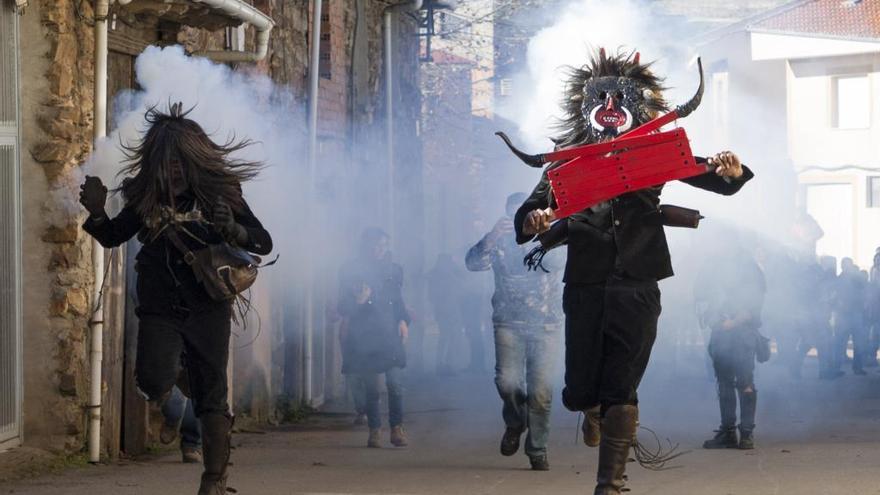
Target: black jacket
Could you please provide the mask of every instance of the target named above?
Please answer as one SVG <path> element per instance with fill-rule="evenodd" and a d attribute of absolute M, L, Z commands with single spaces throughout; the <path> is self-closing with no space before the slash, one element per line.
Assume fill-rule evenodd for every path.
<path fill-rule="evenodd" d="M 228 303 L 214 301 L 195 278 L 191 268 L 183 261 L 183 256 L 163 233 L 154 237 L 133 207 L 126 205 L 116 217 L 97 220 L 90 218 L 83 225 L 84 230 L 93 236 L 103 247 L 110 248 L 121 245 L 137 234 L 142 246 L 136 257 L 138 314 L 167 314 L 181 308 L 192 310 L 206 309 L 211 306 Z M 272 238 L 245 203 L 242 213 L 235 213 L 235 220 L 248 231 L 248 242 L 242 248 L 259 255 L 268 254 L 272 249 Z M 214 244 L 222 242 L 223 238 L 210 224 L 198 222 L 186 222 L 182 226 L 205 243 Z M 187 235 L 179 235 L 192 251 L 204 246 Z M 193 201 L 184 198 L 179 203 L 178 211 L 189 211 L 193 206 Z"/>
<path fill-rule="evenodd" d="M 673 275 L 669 253 L 661 216 L 658 208 L 662 186 L 625 194 L 611 200 L 607 208 L 602 207 L 584 210 L 567 218 L 568 238 L 568 254 L 564 278 L 564 283 L 577 284 L 592 284 L 604 282 L 613 273 L 640 280 L 659 280 Z M 517 211 L 514 221 L 518 243 L 523 244 L 535 237 L 522 232 L 525 216 L 532 210 L 548 208 L 551 195 L 546 168 L 540 182 L 529 197 Z M 733 195 L 754 175 L 747 167 L 743 167 L 744 174 L 740 179 L 728 180 L 713 173 L 709 173 L 682 180 L 690 185 L 724 195 Z M 697 158 L 697 162 L 706 162 L 704 158 Z"/>
<path fill-rule="evenodd" d="M 340 314 L 347 319 L 345 337 L 342 342 L 343 360 L 343 373 L 382 373 L 394 367 L 405 367 L 407 358 L 399 330 L 400 321 L 409 322 L 409 316 L 402 297 L 403 271 L 401 266 L 388 260 L 353 259 L 340 268 L 338 309 Z M 365 284 L 371 289 L 370 298 L 363 304 L 358 304 L 356 299 Z"/>

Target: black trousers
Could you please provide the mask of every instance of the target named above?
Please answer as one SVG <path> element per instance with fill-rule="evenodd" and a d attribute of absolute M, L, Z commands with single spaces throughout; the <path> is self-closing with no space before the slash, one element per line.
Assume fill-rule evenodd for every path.
<path fill-rule="evenodd" d="M 566 353 L 565 387 L 562 394 L 563 403 L 569 410 L 578 411 L 601 405 L 603 412 L 613 405 L 638 404 L 637 389 L 646 369 L 656 336 L 658 319 L 661 312 L 660 293 L 656 281 L 639 281 L 614 277 L 603 284 L 587 285 L 566 284 L 563 296 L 563 308 L 566 316 L 565 327 Z"/>
<path fill-rule="evenodd" d="M 722 430 L 730 430 L 736 426 L 736 413 L 737 395 L 739 395 L 740 407 L 740 429 L 745 432 L 751 432 L 755 426 L 756 400 L 756 390 L 754 384 L 754 374 L 757 337 L 754 329 L 746 327 L 726 330 L 722 329 L 713 329 L 709 345 L 709 353 L 712 359 L 717 381 Z"/>
<path fill-rule="evenodd" d="M 228 361 L 232 311 L 231 306 L 223 304 L 199 311 L 139 314 L 140 320 L 135 371 L 137 385 L 149 400 L 160 400 L 170 391 L 177 381 L 182 363 L 185 370 L 195 413 L 199 417 L 206 413 L 228 414 L 228 402 L 227 365 Z"/>

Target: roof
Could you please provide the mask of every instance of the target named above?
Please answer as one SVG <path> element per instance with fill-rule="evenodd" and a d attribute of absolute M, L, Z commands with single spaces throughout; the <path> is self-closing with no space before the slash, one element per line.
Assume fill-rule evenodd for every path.
<path fill-rule="evenodd" d="M 880 0 L 814 0 L 804 3 L 799 1 L 796 5 L 777 14 L 752 23 L 749 28 L 753 31 L 768 31 L 801 34 L 820 35 L 828 37 L 855 39 L 880 39 Z"/>
<path fill-rule="evenodd" d="M 880 0 L 797 0 L 756 15 L 733 24 L 696 37 L 695 42 L 702 44 L 738 32 L 761 32 L 862 41 L 871 41 L 880 40 Z"/>

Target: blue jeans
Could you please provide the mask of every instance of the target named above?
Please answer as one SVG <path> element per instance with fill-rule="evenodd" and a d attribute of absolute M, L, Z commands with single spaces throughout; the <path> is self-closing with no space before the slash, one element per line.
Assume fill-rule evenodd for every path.
<path fill-rule="evenodd" d="M 365 411 L 370 429 L 377 429 L 381 427 L 380 398 L 380 374 L 369 373 L 354 375 L 354 389 L 361 388 L 365 394 Z M 388 397 L 389 423 L 392 428 L 403 424 L 403 396 L 404 392 L 403 381 L 403 368 L 394 367 L 384 373 Z"/>
<path fill-rule="evenodd" d="M 554 366 L 558 359 L 561 334 L 558 328 L 547 330 L 544 326 L 532 327 L 517 327 L 496 323 L 495 328 L 496 373 L 495 381 L 498 392 L 503 402 L 502 415 L 507 428 L 522 431 L 528 430 L 524 452 L 530 457 L 545 455 L 549 432 L 553 388 Z"/>
<path fill-rule="evenodd" d="M 181 449 L 188 448 L 194 449 L 201 448 L 201 429 L 199 421 L 196 417 L 194 411 L 192 401 L 186 398 L 175 385 L 170 396 L 162 406 L 162 412 L 166 424 L 170 426 L 179 426 L 179 430 L 181 439 L 180 444 Z"/>

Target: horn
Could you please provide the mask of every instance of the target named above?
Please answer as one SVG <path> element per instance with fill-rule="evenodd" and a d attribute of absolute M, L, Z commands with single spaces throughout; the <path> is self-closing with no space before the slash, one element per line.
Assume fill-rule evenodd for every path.
<path fill-rule="evenodd" d="M 525 163 L 530 166 L 536 168 L 542 168 L 545 162 L 544 155 L 530 155 L 523 152 L 514 146 L 509 138 L 504 132 L 499 131 L 494 133 L 501 138 L 513 153 Z"/>
<path fill-rule="evenodd" d="M 638 65 L 639 65 L 640 61 L 640 54 L 639 52 L 635 52 L 635 54 L 633 58 L 633 64 Z"/>
<path fill-rule="evenodd" d="M 704 90 L 704 75 L 701 60 L 698 56 L 697 60 L 700 78 L 700 82 L 699 87 L 695 95 L 686 103 L 677 107 L 675 111 L 676 111 L 678 118 L 683 118 L 689 115 L 700 105 Z"/>

